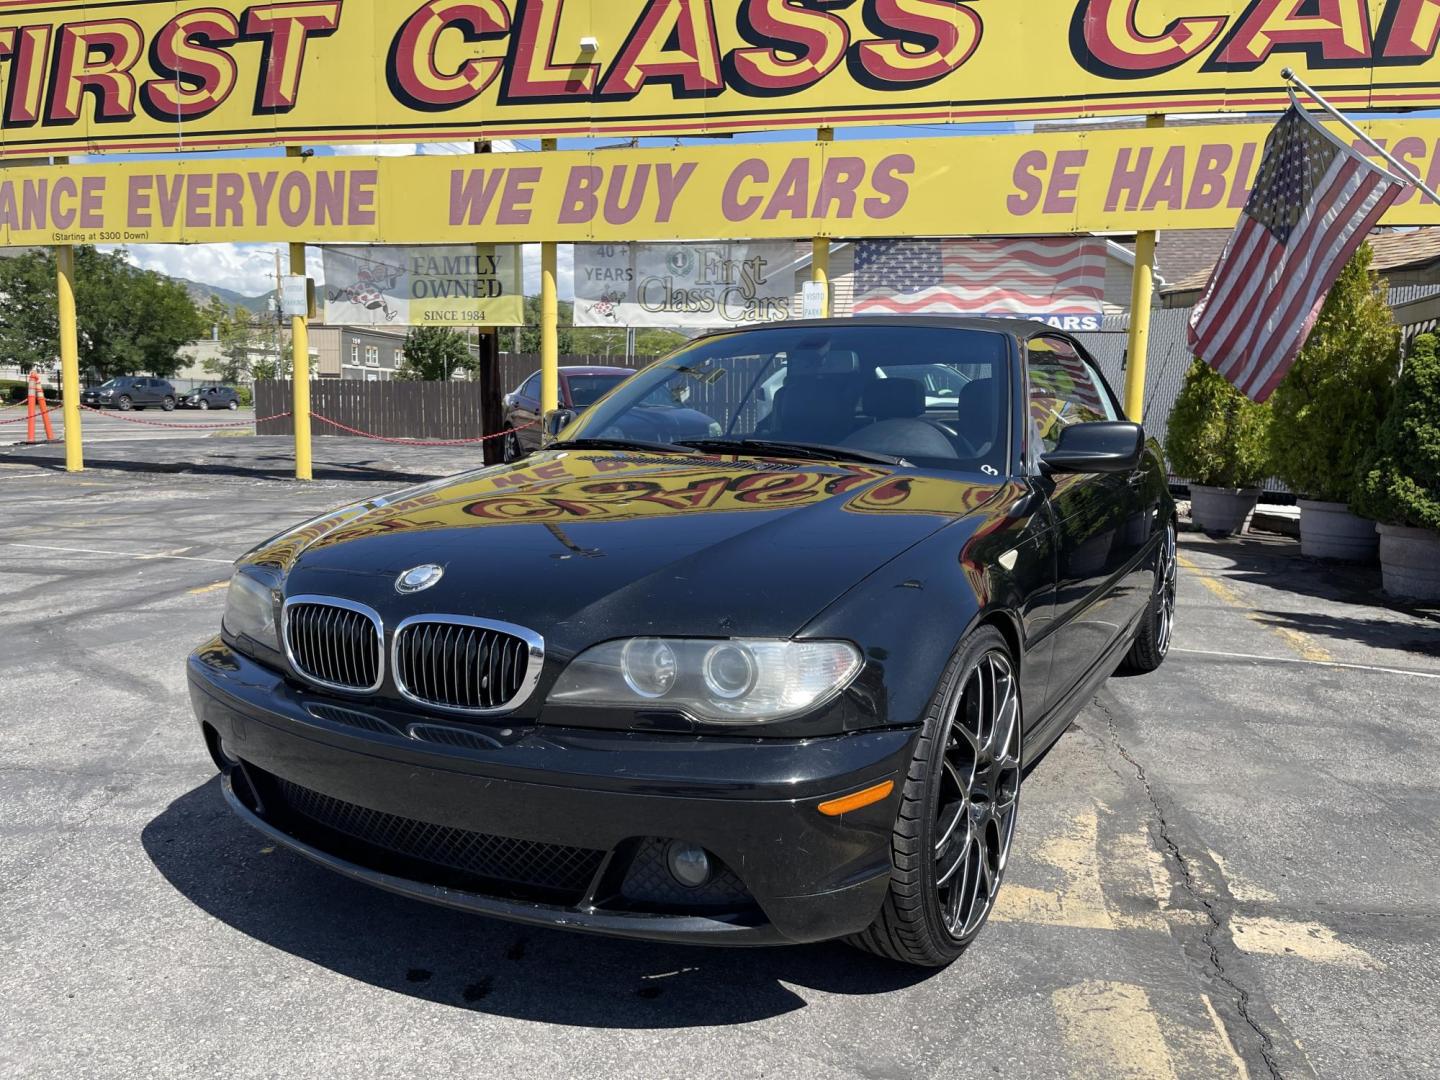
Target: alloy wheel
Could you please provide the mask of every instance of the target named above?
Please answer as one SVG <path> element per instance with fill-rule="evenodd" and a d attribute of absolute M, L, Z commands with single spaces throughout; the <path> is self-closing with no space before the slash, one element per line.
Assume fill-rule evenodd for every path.
<path fill-rule="evenodd" d="M 945 737 L 935 823 L 933 852 L 935 889 L 947 932 L 958 941 L 965 941 L 979 929 L 989 912 L 1001 883 L 1013 838 L 1021 776 L 1019 690 L 1010 659 L 997 648 L 984 654 L 970 673 L 955 702 Z"/>
<path fill-rule="evenodd" d="M 1167 654 L 1173 630 L 1176 605 L 1178 578 L 1178 559 L 1176 531 L 1173 524 L 1167 527 L 1161 547 L 1157 569 L 1157 591 L 1155 640 L 1160 657 Z"/>
<path fill-rule="evenodd" d="M 210 407 L 208 402 L 202 398 L 198 404 L 198 408 L 202 411 L 208 411 Z"/>
<path fill-rule="evenodd" d="M 118 401 L 118 406 L 121 411 L 131 411 L 133 404 L 132 399 L 128 396 L 121 396 Z"/>
<path fill-rule="evenodd" d="M 503 458 L 505 462 L 513 462 L 519 459 L 520 453 L 519 449 L 518 438 L 513 432 L 505 436 L 503 444 Z"/>

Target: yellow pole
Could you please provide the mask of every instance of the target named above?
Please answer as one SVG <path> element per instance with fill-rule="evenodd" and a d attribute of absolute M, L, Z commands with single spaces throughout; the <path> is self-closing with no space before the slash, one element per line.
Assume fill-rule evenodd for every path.
<path fill-rule="evenodd" d="M 552 242 L 546 242 L 541 245 L 541 415 L 557 409 L 559 400 L 558 351 L 558 246 Z M 558 142 L 554 139 L 542 139 L 542 150 L 555 150 Z"/>
<path fill-rule="evenodd" d="M 1128 362 L 1124 398 L 1126 416 L 1133 422 L 1143 423 L 1145 398 L 1150 320 L 1152 302 L 1156 236 L 1153 230 L 1137 232 L 1132 286 L 1128 348 Z M 1163 128 L 1165 121 L 1164 114 L 1149 114 L 1146 119 L 1146 128 Z"/>
<path fill-rule="evenodd" d="M 820 317 L 827 318 L 831 316 L 830 259 L 830 242 L 828 238 L 818 237 L 812 239 L 812 268 L 811 281 L 823 286 L 825 290 Z M 833 141 L 833 128 L 823 127 L 817 131 L 817 140 L 823 144 Z"/>
<path fill-rule="evenodd" d="M 68 472 L 80 472 L 84 469 L 80 405 L 77 319 L 74 288 L 75 276 L 74 248 L 69 245 L 56 246 L 59 352 L 61 365 L 66 467 Z"/>
<path fill-rule="evenodd" d="M 303 313 L 292 317 L 292 407 L 295 443 L 295 475 L 297 480 L 309 481 L 313 478 L 312 463 L 309 354 L 308 349 L 308 316 Z M 289 246 L 289 262 L 291 275 L 307 276 L 306 244 L 291 242 Z M 301 148 L 287 147 L 287 157 L 301 157 Z"/>

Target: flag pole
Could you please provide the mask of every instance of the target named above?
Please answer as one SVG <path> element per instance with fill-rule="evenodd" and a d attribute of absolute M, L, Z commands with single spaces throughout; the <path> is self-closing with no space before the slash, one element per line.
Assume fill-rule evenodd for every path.
<path fill-rule="evenodd" d="M 1281 78 L 1291 85 L 1290 95 L 1292 102 L 1297 104 L 1294 91 L 1297 87 L 1317 103 L 1326 112 L 1339 122 L 1350 132 L 1377 153 L 1397 171 L 1401 177 L 1407 180 L 1434 202 L 1440 205 L 1440 196 L 1413 171 L 1388 152 L 1374 139 L 1364 132 L 1295 74 L 1294 70 L 1288 67 L 1281 71 Z"/>

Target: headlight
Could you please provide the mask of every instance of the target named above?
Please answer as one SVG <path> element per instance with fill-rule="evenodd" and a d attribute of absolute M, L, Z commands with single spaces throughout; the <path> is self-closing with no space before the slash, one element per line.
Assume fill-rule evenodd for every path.
<path fill-rule="evenodd" d="M 247 638 L 273 652 L 280 652 L 280 645 L 275 618 L 275 595 L 266 583 L 238 571 L 231 579 L 223 621 L 223 628 L 226 634 L 235 639 Z"/>
<path fill-rule="evenodd" d="M 863 662 L 857 647 L 845 642 L 754 639 L 707 640 L 648 638 L 612 641 L 588 649 L 570 663 L 549 695 L 548 702 L 565 706 L 675 709 L 701 722 L 725 724 L 766 723 L 810 710 L 839 694 L 859 672 Z"/>

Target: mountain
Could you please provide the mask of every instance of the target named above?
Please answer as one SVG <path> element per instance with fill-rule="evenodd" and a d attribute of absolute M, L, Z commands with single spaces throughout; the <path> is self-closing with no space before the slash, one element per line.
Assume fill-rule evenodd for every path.
<path fill-rule="evenodd" d="M 211 297 L 216 297 L 229 306 L 241 306 L 257 314 L 266 314 L 272 310 L 274 291 L 258 296 L 248 296 L 232 290 L 183 278 L 172 278 L 183 286 L 198 305 L 202 307 L 208 303 Z"/>

